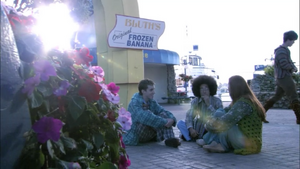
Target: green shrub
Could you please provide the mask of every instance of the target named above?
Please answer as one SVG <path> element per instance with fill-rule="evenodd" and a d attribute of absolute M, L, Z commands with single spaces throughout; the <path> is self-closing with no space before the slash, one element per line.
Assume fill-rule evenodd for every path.
<path fill-rule="evenodd" d="M 274 76 L 274 66 L 273 65 L 269 65 L 265 67 L 264 70 L 265 74 L 267 75 Z"/>

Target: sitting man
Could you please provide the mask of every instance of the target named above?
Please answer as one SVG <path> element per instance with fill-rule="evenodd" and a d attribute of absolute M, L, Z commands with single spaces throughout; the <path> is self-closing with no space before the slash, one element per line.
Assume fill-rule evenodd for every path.
<path fill-rule="evenodd" d="M 156 139 L 156 141 L 165 141 L 165 145 L 168 146 L 177 148 L 180 144 L 179 138 L 175 138 L 172 126 L 176 126 L 176 119 L 171 112 L 167 111 L 156 102 L 153 98 L 155 93 L 154 88 L 155 90 L 154 82 L 148 79 L 143 79 L 145 80 L 141 80 L 138 86 L 139 93 L 135 93 L 132 98 L 128 106 L 128 110 L 131 114 L 132 120 L 132 124 L 131 129 L 126 132 L 123 136 L 123 140 L 126 145 L 137 145 L 140 143 L 147 142 Z"/>

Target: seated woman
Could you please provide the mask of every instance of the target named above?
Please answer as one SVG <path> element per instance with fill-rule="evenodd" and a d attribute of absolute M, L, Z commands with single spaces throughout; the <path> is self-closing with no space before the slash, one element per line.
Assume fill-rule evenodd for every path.
<path fill-rule="evenodd" d="M 232 97 L 232 102 L 229 107 L 225 108 L 224 111 L 219 110 L 214 113 L 214 116 L 209 119 L 206 125 L 206 129 L 210 132 L 204 135 L 202 142 L 210 145 L 204 145 L 203 148 L 210 152 L 227 152 L 232 150 L 237 154 L 253 154 L 261 152 L 262 142 L 262 123 L 265 119 L 265 111 L 263 107 L 259 101 L 253 93 L 244 79 L 240 76 L 232 76 L 229 80 L 229 84 L 228 86 L 231 99 Z"/>
<path fill-rule="evenodd" d="M 219 98 L 214 96 L 216 93 L 217 88 L 217 84 L 214 78 L 206 75 L 201 75 L 193 80 L 192 86 L 192 90 L 195 97 L 191 103 L 191 108 L 187 111 L 185 120 L 178 120 L 177 126 L 181 133 L 184 139 L 188 141 L 195 141 L 203 136 L 206 131 L 204 126 L 207 120 L 207 117 L 210 117 L 215 110 L 223 107 L 222 102 Z"/>

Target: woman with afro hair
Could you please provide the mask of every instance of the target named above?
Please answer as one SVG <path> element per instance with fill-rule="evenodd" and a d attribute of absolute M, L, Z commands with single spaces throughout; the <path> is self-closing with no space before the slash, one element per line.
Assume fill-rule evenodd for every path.
<path fill-rule="evenodd" d="M 192 86 L 192 90 L 195 97 L 191 103 L 191 108 L 187 111 L 185 120 L 178 120 L 177 126 L 180 131 L 182 135 L 181 138 L 187 141 L 195 141 L 198 139 L 202 139 L 203 135 L 207 132 L 204 126 L 207 121 L 208 117 L 212 116 L 213 113 L 218 109 L 223 107 L 221 99 L 215 96 L 217 89 L 217 83 L 213 77 L 205 75 L 201 75 L 193 80 Z"/>

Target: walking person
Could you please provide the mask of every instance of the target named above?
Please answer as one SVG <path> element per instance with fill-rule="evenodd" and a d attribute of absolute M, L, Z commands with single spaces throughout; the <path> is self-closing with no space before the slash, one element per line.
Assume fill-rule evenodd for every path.
<path fill-rule="evenodd" d="M 300 103 L 298 99 L 297 88 L 296 90 L 296 85 L 292 77 L 293 73 L 298 71 L 297 67 L 296 67 L 291 59 L 289 47 L 291 47 L 298 38 L 298 36 L 296 32 L 292 31 L 289 31 L 284 33 L 283 38 L 283 44 L 279 46 L 279 47 L 275 49 L 275 54 L 274 71 L 276 82 L 276 88 L 275 95 L 265 102 L 264 107 L 266 112 L 279 100 L 283 97 L 284 93 L 287 96 L 290 102 L 291 106 L 290 106 L 293 110 L 296 116 L 296 123 L 300 125 Z"/>
<path fill-rule="evenodd" d="M 155 140 L 159 142 L 164 141 L 165 145 L 168 146 L 177 148 L 181 144 L 178 138 L 175 138 L 172 126 L 176 126 L 176 119 L 174 115 L 170 112 L 166 110 L 162 107 L 153 99 L 155 92 L 155 85 L 153 81 L 149 79 L 144 79 L 139 82 L 138 88 L 139 92 L 133 95 L 130 102 L 128 106 L 128 110 L 131 114 L 132 122 L 131 129 L 127 131 L 127 132 L 123 134 L 123 140 L 126 145 L 138 145 L 139 143 L 143 143 Z"/>
<path fill-rule="evenodd" d="M 195 97 L 191 103 L 191 108 L 187 111 L 185 120 L 178 120 L 177 126 L 181 133 L 184 140 L 189 141 L 196 141 L 197 139 L 201 139 L 206 131 L 204 126 L 207 120 L 207 117 L 212 115 L 213 112 L 218 109 L 223 107 L 221 99 L 215 96 L 217 89 L 217 84 L 214 78 L 210 76 L 205 75 L 201 75 L 193 80 L 192 86 L 192 90 Z"/>

